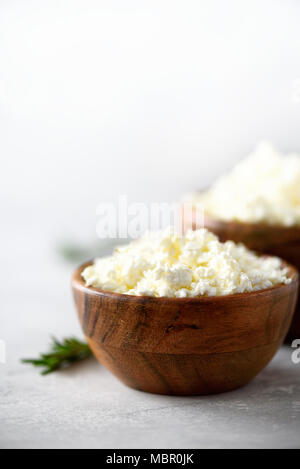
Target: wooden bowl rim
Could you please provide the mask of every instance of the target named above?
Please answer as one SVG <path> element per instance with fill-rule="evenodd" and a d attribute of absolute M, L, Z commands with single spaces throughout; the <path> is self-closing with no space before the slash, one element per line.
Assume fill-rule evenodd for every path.
<path fill-rule="evenodd" d="M 242 226 L 246 228 L 250 231 L 268 231 L 272 230 L 274 232 L 275 229 L 278 232 L 291 232 L 295 233 L 300 236 L 300 225 L 294 225 L 288 226 L 276 224 L 260 223 L 248 222 L 244 222 L 236 220 L 225 220 L 216 217 L 204 211 L 204 220 L 221 225 L 225 227 L 230 226 L 234 226 L 238 228 Z"/>
<path fill-rule="evenodd" d="M 142 295 L 144 296 L 131 295 L 102 290 L 96 287 L 86 286 L 82 277 L 81 276 L 82 271 L 87 267 L 93 264 L 93 261 L 86 262 L 78 267 L 74 272 L 72 278 L 72 287 L 86 293 L 101 297 L 105 296 L 111 299 L 133 301 L 146 301 L 156 302 L 167 301 L 171 303 L 177 302 L 181 304 L 190 303 L 225 301 L 236 300 L 255 297 L 286 289 L 290 289 L 293 284 L 298 288 L 299 280 L 299 274 L 297 269 L 293 266 L 285 261 L 282 260 L 282 266 L 288 268 L 288 274 L 292 281 L 290 284 L 279 284 L 271 288 L 256 291 L 243 293 L 238 293 L 220 296 L 204 296 L 180 298 L 168 297 L 157 297 Z"/>

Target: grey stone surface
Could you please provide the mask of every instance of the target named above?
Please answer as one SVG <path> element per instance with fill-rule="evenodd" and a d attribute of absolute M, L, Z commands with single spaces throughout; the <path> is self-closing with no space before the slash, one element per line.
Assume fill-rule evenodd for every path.
<path fill-rule="evenodd" d="M 92 359 L 89 363 L 77 365 L 74 369 L 42 378 L 33 370 L 15 363 L 1 368 L 0 443 L 1 448 L 51 448 L 55 447 L 82 448 L 187 448 L 191 447 L 198 448 L 261 448 L 265 447 L 276 448 L 299 447 L 300 391 L 300 379 L 299 368 L 290 362 L 290 349 L 281 350 L 272 363 L 248 386 L 237 391 L 215 396 L 186 398 L 152 395 L 135 391 L 125 387 Z"/>

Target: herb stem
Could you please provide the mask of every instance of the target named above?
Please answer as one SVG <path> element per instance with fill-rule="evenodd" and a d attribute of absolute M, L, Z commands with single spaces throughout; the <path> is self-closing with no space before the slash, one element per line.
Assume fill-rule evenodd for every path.
<path fill-rule="evenodd" d="M 42 375 L 46 375 L 53 372 L 70 366 L 75 363 L 89 358 L 92 354 L 91 350 L 88 344 L 73 337 L 69 338 L 65 338 L 60 343 L 56 338 L 52 338 L 52 342 L 48 353 L 42 353 L 37 359 L 24 359 L 20 362 L 27 364 L 31 364 L 35 367 L 40 367 L 44 368 L 41 372 Z"/>

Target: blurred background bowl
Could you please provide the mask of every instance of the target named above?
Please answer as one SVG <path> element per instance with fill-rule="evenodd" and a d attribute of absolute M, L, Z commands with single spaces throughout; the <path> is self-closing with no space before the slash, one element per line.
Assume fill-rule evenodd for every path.
<path fill-rule="evenodd" d="M 218 393 L 232 390 L 247 384 L 268 364 L 282 343 L 290 326 L 297 298 L 298 284 L 298 272 L 288 264 L 289 274 L 292 279 L 291 283 L 256 292 L 214 297 L 180 298 L 157 298 L 126 295 L 102 291 L 91 287 L 86 287 L 81 277 L 82 271 L 89 263 L 75 270 L 72 281 L 73 293 L 81 325 L 91 349 L 100 362 L 128 386 L 147 392 L 172 395 L 196 395 Z"/>

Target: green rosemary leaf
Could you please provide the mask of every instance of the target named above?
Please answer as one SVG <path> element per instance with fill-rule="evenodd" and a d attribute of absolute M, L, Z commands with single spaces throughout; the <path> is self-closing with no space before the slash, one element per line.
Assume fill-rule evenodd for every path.
<path fill-rule="evenodd" d="M 92 353 L 87 343 L 81 341 L 72 337 L 63 339 L 61 342 L 54 338 L 52 338 L 52 343 L 49 352 L 40 354 L 39 358 L 26 359 L 20 360 L 25 364 L 30 364 L 36 367 L 40 367 L 44 368 L 41 372 L 42 376 L 63 368 L 69 367 L 74 363 L 84 360 L 90 357 Z"/>

